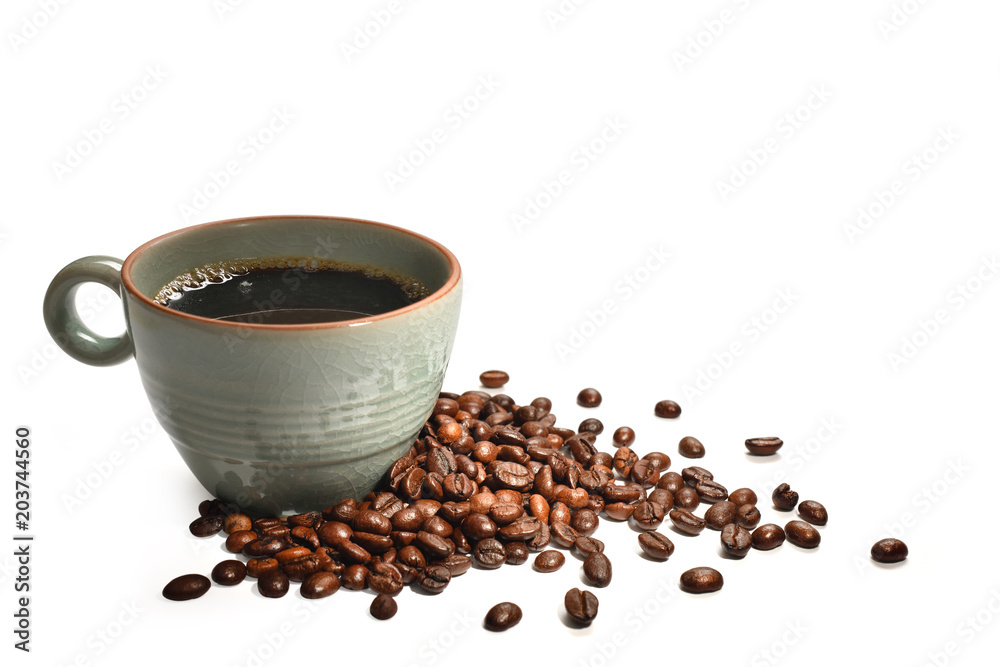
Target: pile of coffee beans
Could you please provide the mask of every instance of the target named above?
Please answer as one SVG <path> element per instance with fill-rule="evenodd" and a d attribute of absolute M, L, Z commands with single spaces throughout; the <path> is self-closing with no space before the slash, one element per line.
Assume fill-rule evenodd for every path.
<path fill-rule="evenodd" d="M 433 595 L 445 591 L 451 580 L 473 569 L 492 570 L 524 564 L 534 551 L 533 570 L 553 573 L 565 566 L 564 548 L 582 560 L 583 581 L 597 589 L 612 583 L 612 562 L 604 553 L 604 543 L 593 537 L 603 518 L 635 527 L 643 555 L 664 562 L 674 553 L 674 543 L 657 529 L 668 518 L 680 535 L 697 536 L 707 528 L 718 531 L 725 555 L 744 559 L 752 549 L 771 551 L 787 541 L 809 550 L 821 543 L 816 527 L 827 524 L 827 510 L 817 501 L 798 502 L 798 495 L 785 483 L 775 489 L 771 500 L 778 511 L 798 509 L 801 520 L 762 524 L 756 495 L 749 487 L 728 491 L 709 470 L 695 465 L 670 472 L 671 457 L 657 450 L 641 456 L 631 449 L 636 433 L 626 425 L 613 431 L 613 453 L 596 447 L 603 423 L 587 418 L 576 431 L 558 426 L 550 399 L 542 396 L 522 405 L 509 396 L 474 390 L 460 394 L 442 393 L 409 452 L 391 465 L 381 486 L 359 503 L 350 498 L 325 509 L 288 516 L 253 518 L 218 500 L 203 501 L 189 531 L 200 538 L 225 532 L 225 549 L 248 559 L 221 561 L 211 573 L 217 585 L 235 585 L 250 576 L 264 597 L 283 597 L 296 582 L 303 598 L 320 599 L 344 589 L 374 591 L 370 615 L 380 621 L 396 615 L 396 596 L 408 585 Z M 588 625 L 597 615 L 598 600 L 592 591 L 573 588 L 565 594 L 564 605 L 570 623 Z M 679 586 L 692 594 L 718 591 L 723 585 L 722 573 L 710 567 L 696 567 L 681 574 Z M 203 596 L 211 586 L 206 576 L 194 574 L 179 577 L 166 585 L 162 595 L 174 601 Z M 505 601 L 490 609 L 483 626 L 494 631 L 506 630 L 521 621 L 521 608 Z M 872 559 L 894 563 L 906 557 L 906 546 L 896 540 L 884 540 L 872 547 Z M 755 456 L 773 453 L 782 442 L 776 438 L 750 438 L 746 445 Z M 700 457 L 705 453 L 700 441 L 688 436 L 678 446 L 683 456 Z M 588 408 L 601 405 L 601 393 L 590 387 L 579 392 L 577 403 Z M 498 388 L 509 379 L 504 371 L 488 371 L 479 377 L 484 386 Z M 658 417 L 675 418 L 681 411 L 674 401 L 659 401 L 654 411 Z M 703 502 L 709 506 L 701 517 L 695 512 Z"/>

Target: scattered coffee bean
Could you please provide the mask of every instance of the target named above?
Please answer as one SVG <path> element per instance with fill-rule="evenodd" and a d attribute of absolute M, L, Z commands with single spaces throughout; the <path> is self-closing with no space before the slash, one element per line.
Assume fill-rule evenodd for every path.
<path fill-rule="evenodd" d="M 750 438 L 745 441 L 745 445 L 750 454 L 757 456 L 767 456 L 775 454 L 782 447 L 783 442 L 780 438 L 774 437 L 763 437 L 759 438 Z"/>
<path fill-rule="evenodd" d="M 798 506 L 798 511 L 801 517 L 806 521 L 814 525 L 823 526 L 827 524 L 828 516 L 826 509 L 820 502 L 808 500 L 800 502 Z"/>
<path fill-rule="evenodd" d="M 679 441 L 678 448 L 679 454 L 687 458 L 702 458 L 705 454 L 705 450 L 704 446 L 697 438 L 690 436 L 686 436 Z"/>
<path fill-rule="evenodd" d="M 761 517 L 759 510 L 754 505 L 746 504 L 737 508 L 735 518 L 735 523 L 748 530 L 753 530 L 759 524 Z"/>
<path fill-rule="evenodd" d="M 263 573 L 257 580 L 258 589 L 261 595 L 270 598 L 280 598 L 287 594 L 289 589 L 289 577 L 280 569 L 275 569 Z"/>
<path fill-rule="evenodd" d="M 484 627 L 488 630 L 496 632 L 500 632 L 505 631 L 518 624 L 522 618 L 522 611 L 518 605 L 510 602 L 503 602 L 494 606 L 488 611 L 484 620 Z"/>
<path fill-rule="evenodd" d="M 752 534 L 752 544 L 754 548 L 765 551 L 773 549 L 781 545 L 785 540 L 785 533 L 781 526 L 774 524 L 763 524 L 754 530 Z"/>
<path fill-rule="evenodd" d="M 722 546 L 727 555 L 737 558 L 744 558 L 749 551 L 752 545 L 752 537 L 749 531 L 742 527 L 736 524 L 728 524 L 722 529 L 720 537 Z"/>
<path fill-rule="evenodd" d="M 680 576 L 680 587 L 685 591 L 698 594 L 717 591 L 721 589 L 723 585 L 723 578 L 720 572 L 710 567 L 698 567 L 687 570 Z"/>
<path fill-rule="evenodd" d="M 908 548 L 906 544 L 899 539 L 891 538 L 886 538 L 875 543 L 871 549 L 871 558 L 876 561 L 882 563 L 897 563 L 907 558 L 908 554 Z"/>
<path fill-rule="evenodd" d="M 631 518 L 637 528 L 645 531 L 650 530 L 654 530 L 660 526 L 665 517 L 664 509 L 657 503 L 645 501 L 641 501 L 636 504 L 633 512 Z"/>
<path fill-rule="evenodd" d="M 656 531 L 647 531 L 639 534 L 638 539 L 640 547 L 645 554 L 651 558 L 658 560 L 667 560 L 674 550 L 674 545 L 666 536 Z"/>
<path fill-rule="evenodd" d="M 587 388 L 580 391 L 577 397 L 577 402 L 580 406 L 589 408 L 598 407 L 602 401 L 602 397 L 599 391 L 593 388 Z"/>
<path fill-rule="evenodd" d="M 217 534 L 224 529 L 224 517 L 220 515 L 207 515 L 194 520 L 189 527 L 191 534 L 197 537 L 207 537 Z"/>
<path fill-rule="evenodd" d="M 226 534 L 230 535 L 235 532 L 242 531 L 248 531 L 252 529 L 252 520 L 248 515 L 241 513 L 232 513 L 224 517 L 223 525 L 223 529 Z"/>
<path fill-rule="evenodd" d="M 333 594 L 340 589 L 341 583 L 337 575 L 331 572 L 316 572 L 305 580 L 300 587 L 300 592 L 305 599 L 319 599 L 327 597 Z"/>
<path fill-rule="evenodd" d="M 163 597 L 175 601 L 184 601 L 198 598 L 204 595 L 211 588 L 211 583 L 207 577 L 199 574 L 188 574 L 177 577 L 169 582 L 164 588 L 162 592 Z"/>
<path fill-rule="evenodd" d="M 636 436 L 635 431 L 631 428 L 627 426 L 622 426 L 615 430 L 612 437 L 614 443 L 618 446 L 630 446 L 634 443 Z"/>
<path fill-rule="evenodd" d="M 577 557 L 584 559 L 594 552 L 604 552 L 604 543 L 600 540 L 590 537 L 582 536 L 573 542 L 572 551 Z"/>
<path fill-rule="evenodd" d="M 702 532 L 706 525 L 706 521 L 695 515 L 689 510 L 676 508 L 668 514 L 675 528 L 682 533 L 688 535 L 696 535 Z"/>
<path fill-rule="evenodd" d="M 427 593 L 438 594 L 442 592 L 450 582 L 451 578 L 451 573 L 447 567 L 440 565 L 427 565 L 418 575 L 416 581 L 419 586 Z"/>
<path fill-rule="evenodd" d="M 396 600 L 392 597 L 386 594 L 378 594 L 373 600 L 370 607 L 370 614 L 375 618 L 379 620 L 387 620 L 396 615 L 398 609 Z"/>
<path fill-rule="evenodd" d="M 784 530 L 788 541 L 797 546 L 809 549 L 817 547 L 820 543 L 820 533 L 811 525 L 803 521 L 797 520 L 792 520 L 785 525 Z"/>
<path fill-rule="evenodd" d="M 655 488 L 647 494 L 647 501 L 658 504 L 663 508 L 665 513 L 674 508 L 674 501 L 673 494 L 668 490 L 659 488 Z"/>
<path fill-rule="evenodd" d="M 217 564 L 213 569 L 211 575 L 212 580 L 219 585 L 228 586 L 236 585 L 242 582 L 247 576 L 247 570 L 246 566 L 242 561 L 236 560 L 224 560 Z"/>
<path fill-rule="evenodd" d="M 602 433 L 604 429 L 603 423 L 599 419 L 593 418 L 587 418 L 580 423 L 577 430 L 581 433 L 589 432 L 595 435 L 598 435 Z"/>
<path fill-rule="evenodd" d="M 583 567 L 583 572 L 586 579 L 592 586 L 600 588 L 605 587 L 609 584 L 612 578 L 612 566 L 610 561 L 604 553 L 600 552 L 595 552 L 590 555 L 584 560 Z"/>
<path fill-rule="evenodd" d="M 656 470 L 661 473 L 669 468 L 671 464 L 671 459 L 667 454 L 657 451 L 646 453 L 641 459 L 650 461 Z"/>
<path fill-rule="evenodd" d="M 568 615 L 573 621 L 583 625 L 589 625 L 597 615 L 599 603 L 597 597 L 590 591 L 573 588 L 567 592 L 564 598 L 564 605 Z"/>
<path fill-rule="evenodd" d="M 482 385 L 488 388 L 499 388 L 506 384 L 509 380 L 509 374 L 500 370 L 490 370 L 480 374 L 479 378 Z"/>
<path fill-rule="evenodd" d="M 657 488 L 659 488 L 671 491 L 672 494 L 676 494 L 679 490 L 685 488 L 685 484 L 682 476 L 676 472 L 668 472 L 663 474 L 662 474 L 657 484 Z"/>
<path fill-rule="evenodd" d="M 728 500 L 738 507 L 747 504 L 756 505 L 758 500 L 756 493 L 751 489 L 745 487 L 730 491 Z"/>
<path fill-rule="evenodd" d="M 784 511 L 792 511 L 798 503 L 799 497 L 798 493 L 792 490 L 787 483 L 782 483 L 773 490 L 772 497 L 772 501 L 776 509 Z"/>
<path fill-rule="evenodd" d="M 364 590 L 367 584 L 368 569 L 364 566 L 357 563 L 346 568 L 342 575 L 341 582 L 343 587 L 349 590 Z"/>
<path fill-rule="evenodd" d="M 662 400 L 657 402 L 654 408 L 654 415 L 661 418 L 677 418 L 681 413 L 681 408 L 674 400 Z"/>
<path fill-rule="evenodd" d="M 368 573 L 366 582 L 368 587 L 377 593 L 392 596 L 398 595 L 403 587 L 402 575 L 395 565 L 382 562 L 372 564 L 371 569 Z"/>
<path fill-rule="evenodd" d="M 692 488 L 686 486 L 673 493 L 674 504 L 675 508 L 692 510 L 700 506 L 701 500 L 699 494 Z"/>
<path fill-rule="evenodd" d="M 732 501 L 722 501 L 714 504 L 706 510 L 705 515 L 706 526 L 714 530 L 721 530 L 727 525 L 735 522 L 737 507 Z"/>
<path fill-rule="evenodd" d="M 702 502 L 714 504 L 715 503 L 727 500 L 729 496 L 728 490 L 721 484 L 713 480 L 704 480 L 698 482 L 694 488 L 699 497 Z"/>
<path fill-rule="evenodd" d="M 248 577 L 259 578 L 263 573 L 280 567 L 280 563 L 274 558 L 265 557 L 261 558 L 252 558 L 246 563 Z"/>
<path fill-rule="evenodd" d="M 485 569 L 497 569 L 507 562 L 507 558 L 504 545 L 496 539 L 488 538 L 479 541 L 473 549 L 472 554 L 474 560 L 476 564 Z"/>
<path fill-rule="evenodd" d="M 544 573 L 554 572 L 560 569 L 565 562 L 565 557 L 561 552 L 554 550 L 546 550 L 538 554 L 535 559 L 533 566 L 536 571 Z"/>
<path fill-rule="evenodd" d="M 713 473 L 705 468 L 698 466 L 690 466 L 682 469 L 681 474 L 683 480 L 686 486 L 694 488 L 698 482 L 705 481 L 710 481 L 714 479 Z"/>
<path fill-rule="evenodd" d="M 520 565 L 525 563 L 529 556 L 529 551 L 527 546 L 522 542 L 512 542 L 504 545 L 504 549 L 506 557 L 506 563 L 510 565 Z"/>

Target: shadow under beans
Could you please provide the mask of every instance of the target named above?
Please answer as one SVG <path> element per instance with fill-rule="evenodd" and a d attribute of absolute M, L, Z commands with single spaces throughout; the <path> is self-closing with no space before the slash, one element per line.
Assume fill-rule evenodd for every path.
<path fill-rule="evenodd" d="M 774 464 L 782 462 L 782 455 L 778 453 L 770 455 L 754 455 L 747 452 L 745 454 L 745 459 L 750 462 L 756 464 Z"/>
<path fill-rule="evenodd" d="M 558 613 L 558 616 L 563 625 L 572 630 L 577 631 L 573 634 L 585 635 L 593 633 L 592 624 L 587 624 L 581 623 L 572 618 L 565 609 L 565 608 L 561 606 Z"/>
<path fill-rule="evenodd" d="M 747 556 L 734 556 L 726 552 L 724 548 L 720 545 L 717 550 L 718 555 L 725 560 L 734 561 L 742 561 Z"/>
<path fill-rule="evenodd" d="M 898 569 L 904 567 L 907 562 L 908 564 L 909 560 L 908 558 L 903 560 L 896 563 L 884 563 L 873 560 L 875 559 L 870 559 L 872 565 L 878 569 L 889 570 Z"/>

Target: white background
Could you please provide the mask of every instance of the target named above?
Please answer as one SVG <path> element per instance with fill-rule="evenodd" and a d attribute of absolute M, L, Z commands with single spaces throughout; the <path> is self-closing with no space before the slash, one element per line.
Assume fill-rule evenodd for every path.
<path fill-rule="evenodd" d="M 32 427 L 32 654 L 13 650 L 14 559 L 6 546 L 0 561 L 3 655 L 34 665 L 167 663 L 168 658 L 228 666 L 375 659 L 391 664 L 460 664 L 477 652 L 572 665 L 607 665 L 607 657 L 758 665 L 987 664 L 999 649 L 1000 576 L 995 570 L 998 369 L 996 164 L 999 108 L 996 3 L 891 1 L 585 2 L 564 18 L 550 2 L 401 2 L 387 21 L 388 1 L 345 3 L 210 2 L 159 3 L 7 1 L 2 16 L 3 149 L 0 252 L 5 278 L 3 425 L 7 446 L 1 533 L 13 533 L 12 435 L 18 424 Z M 639 454 L 658 449 L 675 456 L 678 438 L 695 434 L 709 449 L 703 463 L 727 486 L 769 489 L 783 473 L 804 498 L 823 501 L 832 516 L 817 551 L 785 546 L 738 561 L 720 558 L 716 532 L 689 539 L 669 531 L 677 550 L 666 564 L 641 559 L 633 530 L 607 521 L 598 530 L 616 569 L 593 626 L 568 629 L 557 615 L 564 591 L 581 584 L 574 556 L 557 574 L 541 575 L 525 567 L 465 574 L 438 598 L 403 592 L 395 620 L 380 624 L 366 614 L 371 595 L 346 591 L 313 605 L 298 596 L 264 600 L 249 583 L 182 604 L 166 602 L 159 591 L 176 574 L 208 571 L 225 556 L 220 538 L 197 540 L 186 529 L 205 494 L 156 424 L 132 364 L 89 368 L 55 350 L 41 322 L 41 298 L 51 276 L 72 259 L 93 253 L 124 257 L 145 240 L 188 224 L 270 212 L 358 216 L 411 228 L 448 244 L 462 262 L 467 291 L 446 390 L 476 389 L 481 370 L 502 367 L 513 377 L 505 390 L 520 401 L 547 394 L 563 426 L 596 415 L 608 428 L 635 427 Z M 81 294 L 92 326 L 108 334 L 123 327 L 117 298 L 96 287 Z M 727 580 L 721 593 L 699 597 L 677 591 L 679 573 L 697 564 L 716 566 Z M 868 548 L 893 530 L 903 535 L 912 555 L 901 567 L 873 567 Z M 479 627 L 488 607 L 508 598 L 522 606 L 525 621 L 503 636 Z M 752 462 L 741 441 L 757 435 L 780 435 L 787 443 L 779 459 Z M 677 421 L 655 420 L 652 405 L 670 396 L 685 409 Z M 584 386 L 601 388 L 605 404 L 589 412 L 574 404 Z M 240 169 L 219 188 L 211 184 L 230 160 Z M 791 519 L 761 501 L 765 522 Z M 385 173 L 420 162 L 391 187 Z M 276 110 L 292 119 L 267 132 Z"/>

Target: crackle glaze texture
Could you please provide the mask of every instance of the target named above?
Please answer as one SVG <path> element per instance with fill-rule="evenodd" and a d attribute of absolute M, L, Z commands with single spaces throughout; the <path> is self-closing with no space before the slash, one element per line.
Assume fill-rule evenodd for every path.
<path fill-rule="evenodd" d="M 361 498 L 375 486 L 390 464 L 408 449 L 431 410 L 442 385 L 457 327 L 462 287 L 460 279 L 446 294 L 434 293 L 417 308 L 347 326 L 306 328 L 250 327 L 180 316 L 152 305 L 125 290 L 127 321 L 141 378 L 157 418 L 196 477 L 213 495 L 259 514 L 321 509 L 345 497 Z M 446 257 L 433 245 L 397 229 L 344 220 L 290 217 L 221 225 L 155 242 L 141 251 L 130 270 L 135 287 L 148 298 L 169 279 L 194 266 L 227 257 L 316 256 L 376 265 L 421 279 L 433 292 L 443 287 L 452 273 Z"/>

